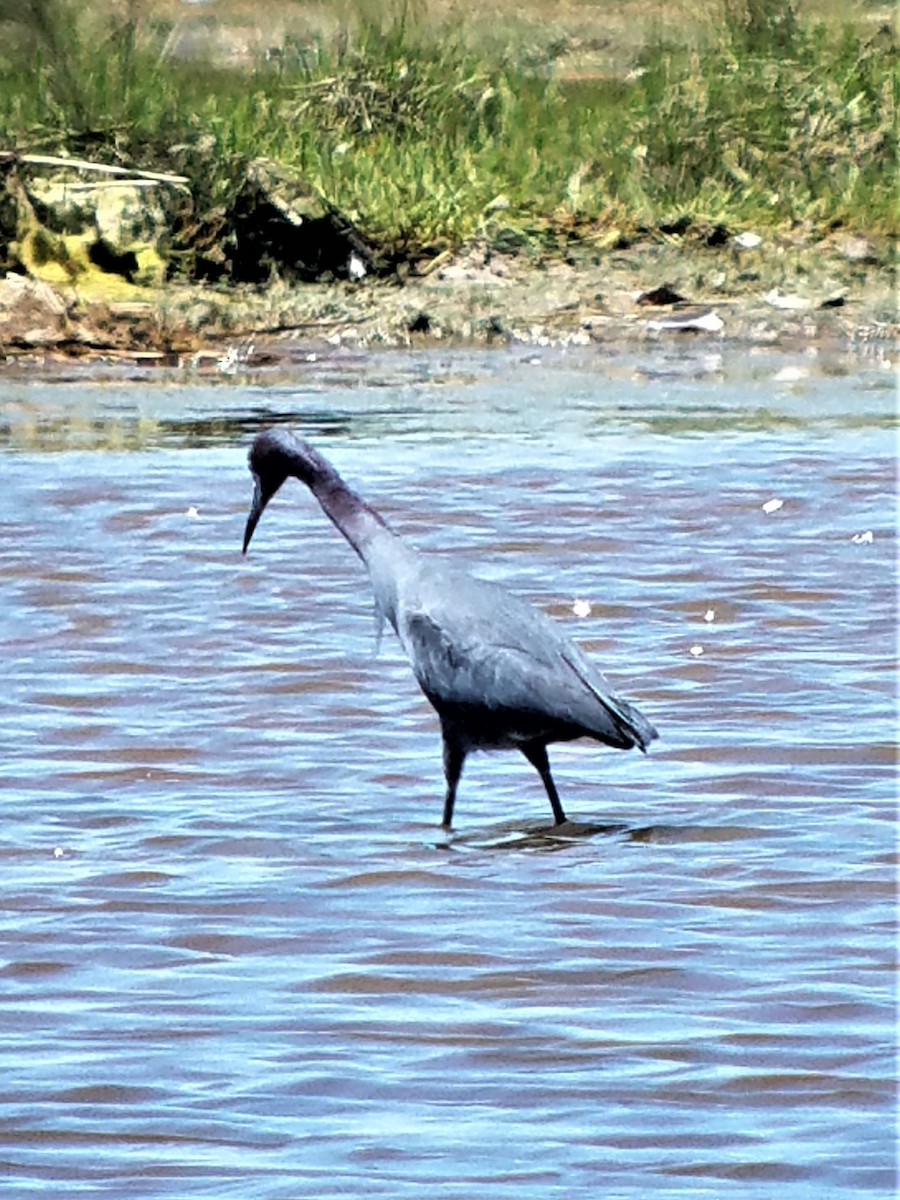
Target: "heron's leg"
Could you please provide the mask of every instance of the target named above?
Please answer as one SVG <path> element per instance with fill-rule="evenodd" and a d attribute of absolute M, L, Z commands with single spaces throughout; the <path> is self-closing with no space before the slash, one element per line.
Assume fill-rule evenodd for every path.
<path fill-rule="evenodd" d="M 549 762 L 546 747 L 543 743 L 533 742 L 527 742 L 520 747 L 525 756 L 538 772 L 546 789 L 557 825 L 564 823 L 566 819 L 557 790 L 551 775 Z"/>
<path fill-rule="evenodd" d="M 461 775 L 466 754 L 465 748 L 445 729 L 443 733 L 443 761 L 447 787 L 444 806 L 442 826 L 450 829 L 458 784 Z"/>

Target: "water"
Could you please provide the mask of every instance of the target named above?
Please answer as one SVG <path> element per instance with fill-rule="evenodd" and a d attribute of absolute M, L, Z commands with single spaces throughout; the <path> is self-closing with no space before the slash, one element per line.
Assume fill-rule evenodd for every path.
<path fill-rule="evenodd" d="M 3 487 L 0 621 L 5 679 L 0 708 L 0 1155 L 6 1196 L 259 1198 L 471 1197 L 877 1197 L 893 1195 L 894 656 L 894 381 L 875 361 L 799 370 L 775 356 L 654 351 L 639 359 L 509 353 L 332 358 L 227 380 L 116 373 L 0 382 Z M 516 754 L 472 757 L 461 785 L 454 833 L 439 830 L 442 786 L 437 726 L 391 637 L 374 657 L 374 620 L 361 566 L 300 485 L 289 485 L 264 516 L 246 561 L 237 552 L 251 491 L 243 454 L 251 431 L 275 417 L 317 441 L 388 518 L 422 548 L 458 555 L 554 613 L 661 729 L 649 758 L 579 744 L 550 749 L 572 836 L 552 836 L 548 803 L 534 771 Z"/>

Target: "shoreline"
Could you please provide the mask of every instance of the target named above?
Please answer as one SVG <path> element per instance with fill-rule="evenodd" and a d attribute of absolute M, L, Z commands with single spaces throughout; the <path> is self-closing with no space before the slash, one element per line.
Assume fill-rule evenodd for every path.
<path fill-rule="evenodd" d="M 205 355 L 264 353 L 268 360 L 295 346 L 371 348 L 484 345 L 567 346 L 688 337 L 761 345 L 829 344 L 849 347 L 877 341 L 892 353 L 900 333 L 890 244 L 841 232 L 823 242 L 806 243 L 774 237 L 744 249 L 734 239 L 715 246 L 649 240 L 621 248 L 592 251 L 587 247 L 562 258 L 493 254 L 479 247 L 437 260 L 423 274 L 351 282 L 274 284 L 265 288 L 197 286 L 177 283 L 145 288 L 112 281 L 108 290 L 61 287 L 20 275 L 0 278 L 0 354 L 10 363 L 31 360 L 136 361 L 166 365 Z"/>

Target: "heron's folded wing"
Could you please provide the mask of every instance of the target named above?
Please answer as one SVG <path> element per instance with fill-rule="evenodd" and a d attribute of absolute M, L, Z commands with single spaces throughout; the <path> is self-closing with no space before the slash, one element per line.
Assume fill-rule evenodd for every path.
<path fill-rule="evenodd" d="M 406 612 L 400 635 L 421 688 L 437 704 L 542 715 L 555 723 L 576 726 L 615 745 L 643 747 L 656 733 L 640 714 L 613 692 L 605 679 L 557 629 L 549 618 L 498 589 L 491 597 L 498 607 L 488 615 L 480 611 L 450 618 L 423 610 Z"/>

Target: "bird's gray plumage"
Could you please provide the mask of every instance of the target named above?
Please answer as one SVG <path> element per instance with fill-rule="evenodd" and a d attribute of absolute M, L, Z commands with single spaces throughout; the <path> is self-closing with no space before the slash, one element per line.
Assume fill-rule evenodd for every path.
<path fill-rule="evenodd" d="M 419 684 L 441 719 L 447 787 L 443 824 L 450 825 L 458 782 L 466 755 L 473 749 L 519 748 L 540 772 L 558 824 L 566 819 L 545 756 L 547 743 L 590 737 L 614 747 L 646 749 L 658 733 L 641 713 L 614 692 L 607 680 L 549 617 L 497 584 L 474 577 L 453 564 L 417 552 L 403 542 L 365 501 L 349 488 L 324 457 L 284 429 L 268 429 L 256 436 L 248 457 L 256 488 L 244 538 L 245 553 L 264 507 L 290 474 L 304 482 L 368 568 L 380 620 L 387 619 L 397 634 Z"/>

